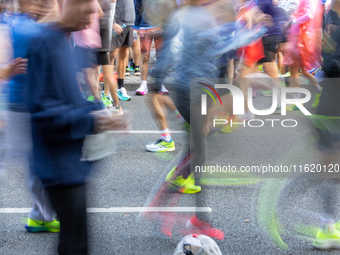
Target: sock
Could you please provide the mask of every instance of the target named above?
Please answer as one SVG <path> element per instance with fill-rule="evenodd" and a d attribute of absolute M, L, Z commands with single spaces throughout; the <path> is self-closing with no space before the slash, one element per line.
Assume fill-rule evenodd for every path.
<path fill-rule="evenodd" d="M 147 87 L 147 81 L 142 81 L 141 86 L 143 86 Z"/>
<path fill-rule="evenodd" d="M 163 130 L 161 135 L 163 140 L 168 143 L 172 141 L 172 139 L 171 135 L 170 130 L 166 128 L 167 129 Z"/>
<path fill-rule="evenodd" d="M 123 86 L 124 88 L 124 79 L 118 79 L 118 87 L 120 90 Z"/>
<path fill-rule="evenodd" d="M 293 96 L 294 99 L 301 99 L 301 97 L 300 93 L 294 93 Z"/>
<path fill-rule="evenodd" d="M 176 119 L 180 121 L 180 123 L 184 123 L 185 121 L 183 117 L 179 112 L 178 110 L 175 110 L 174 113 L 176 115 Z"/>
<path fill-rule="evenodd" d="M 136 67 L 134 62 L 132 65 L 134 70 Z"/>
<path fill-rule="evenodd" d="M 329 233 L 334 233 L 335 231 L 334 224 L 334 220 L 330 218 L 322 218 L 321 221 L 322 228 L 324 232 Z"/>

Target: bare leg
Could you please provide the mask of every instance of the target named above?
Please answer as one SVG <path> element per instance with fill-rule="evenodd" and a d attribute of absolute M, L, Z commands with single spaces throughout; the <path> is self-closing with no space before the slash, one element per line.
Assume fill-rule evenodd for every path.
<path fill-rule="evenodd" d="M 230 59 L 229 63 L 228 64 L 227 71 L 227 75 L 229 82 L 229 84 L 233 84 L 234 74 L 234 59 Z"/>
<path fill-rule="evenodd" d="M 85 68 L 84 71 L 85 75 L 85 79 L 88 84 L 90 90 L 93 95 L 97 100 L 101 98 L 98 97 L 99 85 L 99 81 L 98 83 L 99 77 L 97 67 L 93 68 Z"/>
<path fill-rule="evenodd" d="M 132 45 L 133 51 L 133 59 L 135 66 L 139 66 L 140 64 L 141 57 L 140 40 L 139 35 L 137 35 L 137 40 L 133 42 L 133 47 Z"/>
<path fill-rule="evenodd" d="M 116 92 L 117 86 L 117 84 L 114 79 L 113 80 L 111 69 L 112 71 L 112 66 L 110 65 L 104 65 L 106 66 L 102 66 L 104 79 L 104 84 L 107 84 L 106 88 L 105 86 L 105 90 L 104 94 L 108 96 L 110 92 L 112 98 L 114 102 L 114 105 L 117 106 L 119 105 L 119 100 Z"/>
<path fill-rule="evenodd" d="M 150 52 L 146 52 L 142 53 L 142 58 L 141 75 L 141 80 L 143 81 L 147 81 L 148 73 L 149 64 Z"/>
<path fill-rule="evenodd" d="M 117 71 L 118 79 L 124 79 L 125 75 L 126 61 L 126 59 L 128 55 L 128 48 L 124 46 L 122 46 L 119 50 L 117 61 L 116 60 L 117 66 Z"/>

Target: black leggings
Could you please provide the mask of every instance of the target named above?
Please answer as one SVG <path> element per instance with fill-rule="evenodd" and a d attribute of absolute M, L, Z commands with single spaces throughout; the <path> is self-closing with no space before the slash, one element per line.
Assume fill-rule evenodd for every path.
<path fill-rule="evenodd" d="M 85 183 L 77 186 L 60 186 L 60 185 L 47 188 L 51 201 L 55 209 L 60 222 L 60 232 L 58 252 L 62 255 L 76 255 L 87 254 L 87 225 L 86 208 Z"/>

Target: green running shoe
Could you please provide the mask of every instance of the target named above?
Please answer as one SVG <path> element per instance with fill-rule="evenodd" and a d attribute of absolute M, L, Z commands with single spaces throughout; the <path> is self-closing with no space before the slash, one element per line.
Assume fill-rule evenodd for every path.
<path fill-rule="evenodd" d="M 101 98 L 101 100 L 105 106 L 105 107 L 109 108 L 113 106 L 112 102 L 110 101 L 108 97 L 104 96 Z"/>
<path fill-rule="evenodd" d="M 134 73 L 135 76 L 140 76 L 141 75 L 140 68 L 135 68 Z"/>
<path fill-rule="evenodd" d="M 91 102 L 95 101 L 95 97 L 92 95 L 88 97 L 87 100 L 87 101 L 91 101 Z"/>
<path fill-rule="evenodd" d="M 150 152 L 162 152 L 175 151 L 175 144 L 173 140 L 172 140 L 169 142 L 167 142 L 162 139 L 161 139 L 156 142 L 152 144 L 146 145 L 146 150 Z"/>
<path fill-rule="evenodd" d="M 201 191 L 201 187 L 195 185 L 195 180 L 192 173 L 187 179 L 184 179 L 182 175 L 177 177 L 175 180 L 170 181 L 176 169 L 176 167 L 174 167 L 169 173 L 166 178 L 165 180 L 168 182 L 168 187 L 173 191 L 179 192 L 185 194 L 193 194 L 197 193 Z"/>
<path fill-rule="evenodd" d="M 27 223 L 25 226 L 26 230 L 29 232 L 35 233 L 38 232 L 60 232 L 60 222 L 56 220 L 48 222 L 46 221 L 38 221 L 28 218 Z"/>
<path fill-rule="evenodd" d="M 315 248 L 324 250 L 331 249 L 340 249 L 340 233 L 338 230 L 334 229 L 334 232 L 331 233 L 323 231 L 324 230 L 319 230 L 313 243 L 313 244 Z"/>
<path fill-rule="evenodd" d="M 323 87 L 322 89 L 321 87 L 321 92 L 317 94 L 316 95 L 313 103 L 312 106 L 314 109 L 318 108 L 321 95 Z"/>
<path fill-rule="evenodd" d="M 126 68 L 126 72 L 134 72 L 135 70 L 132 66 L 128 66 L 130 67 Z"/>
<path fill-rule="evenodd" d="M 262 95 L 265 96 L 269 96 L 267 97 L 272 96 L 272 90 L 264 90 L 266 91 L 262 91 Z"/>

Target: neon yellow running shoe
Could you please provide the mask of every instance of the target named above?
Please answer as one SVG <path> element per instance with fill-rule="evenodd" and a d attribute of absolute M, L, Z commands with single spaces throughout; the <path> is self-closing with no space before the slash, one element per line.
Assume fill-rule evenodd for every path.
<path fill-rule="evenodd" d="M 321 87 L 321 92 L 317 94 L 316 95 L 313 103 L 312 106 L 314 109 L 318 108 L 319 104 L 319 102 L 321 95 L 323 87 L 322 89 Z"/>
<path fill-rule="evenodd" d="M 340 249 L 340 233 L 338 230 L 334 229 L 334 231 L 335 232 L 326 232 L 322 230 L 319 230 L 313 243 L 314 247 L 318 249 L 324 249 L 322 250 L 333 249 Z M 334 227 L 334 225 L 333 224 L 333 229 Z"/>
<path fill-rule="evenodd" d="M 25 226 L 26 230 L 29 232 L 35 233 L 38 232 L 60 232 L 60 222 L 56 220 L 48 222 L 46 221 L 38 221 L 28 218 L 27 223 Z"/>
<path fill-rule="evenodd" d="M 184 179 L 182 175 L 180 176 L 179 176 L 174 180 L 169 182 L 168 186 L 172 189 L 184 194 L 192 194 L 197 193 L 201 191 L 201 187 L 195 185 L 195 180 L 193 177 L 193 175 L 191 175 L 186 179 Z"/>
<path fill-rule="evenodd" d="M 192 173 L 187 179 L 184 179 L 182 175 L 177 177 L 175 180 L 170 181 L 171 179 L 174 175 L 177 167 L 175 166 L 168 174 L 165 179 L 166 182 L 169 182 L 168 187 L 172 189 L 173 190 L 186 194 L 190 194 L 199 193 L 197 192 L 201 191 L 201 187 L 195 185 L 195 180 Z"/>
<path fill-rule="evenodd" d="M 146 145 L 146 150 L 150 152 L 162 152 L 175 151 L 175 144 L 173 140 L 169 142 L 167 142 L 162 139 L 161 139 L 156 142 L 152 144 Z"/>

